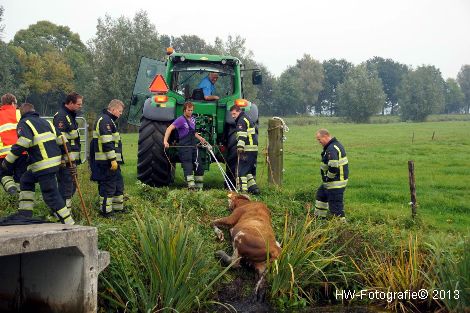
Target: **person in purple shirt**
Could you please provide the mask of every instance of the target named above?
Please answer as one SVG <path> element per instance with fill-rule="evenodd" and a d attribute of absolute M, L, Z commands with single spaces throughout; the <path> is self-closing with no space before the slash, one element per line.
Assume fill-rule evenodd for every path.
<path fill-rule="evenodd" d="M 178 133 L 179 140 L 178 145 L 183 147 L 178 147 L 178 153 L 182 166 L 185 178 L 189 189 L 197 189 L 201 190 L 203 187 L 203 180 L 204 170 L 201 161 L 201 152 L 197 146 L 196 148 L 196 138 L 204 145 L 207 141 L 195 131 L 195 119 L 192 115 L 195 106 L 190 102 L 186 102 L 183 107 L 183 115 L 179 117 L 166 129 L 163 142 L 165 148 L 169 147 L 168 139 L 173 130 L 176 129 Z"/>

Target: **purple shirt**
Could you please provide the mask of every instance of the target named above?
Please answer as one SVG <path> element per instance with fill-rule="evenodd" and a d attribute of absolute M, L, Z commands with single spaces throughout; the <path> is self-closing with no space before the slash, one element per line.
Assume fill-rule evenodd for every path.
<path fill-rule="evenodd" d="M 194 131 L 195 129 L 195 119 L 196 118 L 192 117 L 188 120 L 183 115 L 179 117 L 171 124 L 174 125 L 178 132 L 179 137 L 180 139 L 186 137 L 189 133 L 189 128 L 190 126 Z M 188 125 L 187 121 L 189 121 L 189 127 Z"/>

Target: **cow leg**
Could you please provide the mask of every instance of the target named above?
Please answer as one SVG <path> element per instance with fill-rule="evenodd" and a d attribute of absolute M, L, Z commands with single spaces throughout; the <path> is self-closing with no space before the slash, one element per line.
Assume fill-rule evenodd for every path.
<path fill-rule="evenodd" d="M 235 210 L 231 215 L 226 217 L 220 218 L 211 222 L 211 226 L 224 227 L 233 227 L 238 221 L 240 217 L 243 212 L 242 210 Z"/>
<path fill-rule="evenodd" d="M 240 259 L 237 248 L 236 250 L 235 248 L 233 255 L 231 256 L 227 255 L 225 251 L 219 250 L 215 252 L 215 256 L 217 257 L 222 261 L 223 265 L 227 266 L 229 265 L 233 262 L 236 262 L 231 266 L 234 268 L 239 268 L 240 266 Z"/>
<path fill-rule="evenodd" d="M 266 277 L 267 271 L 266 266 L 266 262 L 262 262 L 264 263 L 256 263 L 255 266 L 256 271 L 257 275 L 256 275 L 258 280 L 255 286 L 255 292 L 256 300 L 260 302 L 264 302 L 266 293 Z"/>

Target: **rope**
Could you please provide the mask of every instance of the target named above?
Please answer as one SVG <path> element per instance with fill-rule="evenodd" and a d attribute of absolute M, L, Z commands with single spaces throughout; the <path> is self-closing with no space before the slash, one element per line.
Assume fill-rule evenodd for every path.
<path fill-rule="evenodd" d="M 213 151 L 213 150 L 212 146 L 208 143 L 207 142 L 201 146 L 207 149 L 209 153 L 213 158 L 215 161 L 219 169 L 223 176 L 225 182 L 229 190 L 232 192 L 234 191 L 238 193 L 237 189 L 235 187 L 222 167 L 218 161 Z"/>

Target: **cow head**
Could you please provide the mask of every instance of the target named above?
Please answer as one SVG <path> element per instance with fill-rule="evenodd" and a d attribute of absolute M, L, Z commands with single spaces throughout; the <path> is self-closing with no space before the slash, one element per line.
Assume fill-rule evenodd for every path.
<path fill-rule="evenodd" d="M 242 200 L 251 200 L 249 196 L 236 193 L 237 192 L 229 192 L 227 196 L 228 196 L 229 209 L 233 211 L 238 205 L 239 201 Z"/>

